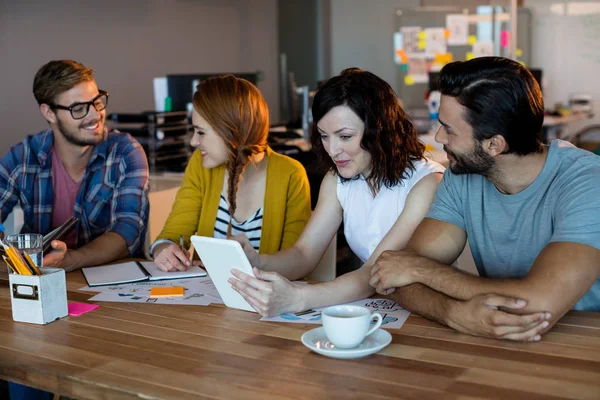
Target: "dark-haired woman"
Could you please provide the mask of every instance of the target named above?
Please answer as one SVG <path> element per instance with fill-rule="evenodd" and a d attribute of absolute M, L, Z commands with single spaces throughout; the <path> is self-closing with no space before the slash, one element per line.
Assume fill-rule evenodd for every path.
<path fill-rule="evenodd" d="M 234 270 L 235 279 L 229 280 L 233 287 L 262 315 L 269 316 L 351 301 L 370 296 L 374 291 L 369 284 L 371 265 L 384 250 L 402 250 L 429 209 L 444 169 L 440 164 L 424 159 L 424 145 L 419 142 L 415 129 L 400 105 L 397 96 L 388 84 L 372 73 L 354 68 L 345 70 L 325 83 L 315 96 L 312 108 L 314 121 L 312 144 L 329 171 L 322 182 L 317 206 L 296 244 L 289 249 L 268 255 L 257 254 L 245 237 L 237 237 L 254 267 L 255 278 Z M 345 237 L 351 249 L 364 263 L 360 269 L 328 282 L 316 285 L 298 285 L 287 280 L 305 277 L 313 270 L 326 250 L 343 220 Z"/>
<path fill-rule="evenodd" d="M 231 235 L 244 235 L 252 249 L 262 254 L 273 253 L 290 247 L 295 243 L 310 217 L 310 191 L 306 173 L 302 165 L 293 159 L 273 152 L 267 145 L 269 118 L 267 105 L 259 90 L 248 81 L 229 75 L 209 79 L 200 83 L 193 97 L 194 110 L 192 115 L 194 132 L 191 143 L 196 149 L 188 166 L 171 212 L 162 231 L 151 248 L 151 253 L 157 266 L 164 271 L 184 270 L 192 264 L 189 254 L 178 245 L 181 234 L 188 244 L 190 236 L 196 233 L 203 236 L 225 238 Z"/>

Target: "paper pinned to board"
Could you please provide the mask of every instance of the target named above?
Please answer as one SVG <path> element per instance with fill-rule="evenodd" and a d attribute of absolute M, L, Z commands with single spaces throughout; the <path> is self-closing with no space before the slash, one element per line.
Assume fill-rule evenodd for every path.
<path fill-rule="evenodd" d="M 403 40 L 403 49 L 408 57 L 411 58 L 415 54 L 422 54 L 422 50 L 419 49 L 418 44 L 420 40 L 419 38 L 419 34 L 421 31 L 421 27 L 415 26 L 409 26 L 400 28 Z"/>
<path fill-rule="evenodd" d="M 472 50 L 474 57 L 480 57 L 493 56 L 494 54 L 494 42 L 492 41 L 479 41 L 473 45 L 473 50 Z"/>
<path fill-rule="evenodd" d="M 394 60 L 397 65 L 404 63 L 403 58 L 407 58 L 403 48 L 403 36 L 401 32 L 394 32 L 393 36 L 394 56 Z"/>
<path fill-rule="evenodd" d="M 426 46 L 425 50 L 427 54 L 433 56 L 437 54 L 443 54 L 447 52 L 447 41 L 445 35 L 446 29 L 440 27 L 436 28 L 425 28 L 426 37 L 425 42 L 426 42 Z"/>
<path fill-rule="evenodd" d="M 469 26 L 468 15 L 462 14 L 447 14 L 446 17 L 446 27 L 448 31 L 448 45 L 466 45 L 468 42 Z"/>

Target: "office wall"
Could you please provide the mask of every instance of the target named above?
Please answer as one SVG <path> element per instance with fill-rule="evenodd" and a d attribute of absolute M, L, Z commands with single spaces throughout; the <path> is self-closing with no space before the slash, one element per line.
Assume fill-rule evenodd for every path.
<path fill-rule="evenodd" d="M 600 1 L 588 0 L 566 1 L 526 0 L 523 5 L 531 10 L 533 20 L 531 66 L 541 68 L 543 72 L 544 97 L 546 108 L 553 108 L 556 103 L 566 104 L 571 95 L 577 93 L 591 94 L 594 100 L 595 118 L 571 123 L 565 126 L 563 134 L 568 137 L 587 126 L 600 124 L 600 41 Z"/>
<path fill-rule="evenodd" d="M 46 127 L 31 92 L 33 78 L 38 68 L 51 59 L 72 58 L 96 69 L 96 79 L 100 87 L 111 93 L 109 111 L 136 112 L 153 109 L 152 78 L 170 73 L 223 72 L 263 71 L 265 79 L 258 84 L 268 102 L 274 122 L 279 119 L 279 88 L 277 58 L 277 0 L 105 0 L 101 2 L 85 2 L 73 0 L 0 0 L 0 154 L 4 154 L 12 144 Z"/>

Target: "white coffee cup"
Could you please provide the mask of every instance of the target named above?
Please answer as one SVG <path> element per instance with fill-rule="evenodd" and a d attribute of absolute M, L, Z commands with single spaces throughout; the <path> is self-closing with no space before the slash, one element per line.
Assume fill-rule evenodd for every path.
<path fill-rule="evenodd" d="M 339 305 L 326 308 L 322 313 L 322 323 L 327 337 L 334 346 L 341 349 L 350 349 L 356 347 L 363 341 L 365 337 L 371 334 L 379 328 L 382 322 L 382 316 L 378 313 L 371 314 L 370 310 L 364 307 L 352 305 Z M 373 327 L 369 327 L 373 318 L 378 319 Z"/>

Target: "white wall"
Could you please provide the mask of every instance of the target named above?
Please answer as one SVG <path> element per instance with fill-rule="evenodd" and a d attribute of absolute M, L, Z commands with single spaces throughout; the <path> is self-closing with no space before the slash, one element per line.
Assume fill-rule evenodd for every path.
<path fill-rule="evenodd" d="M 72 58 L 95 69 L 99 87 L 110 92 L 109 112 L 137 112 L 153 109 L 152 78 L 170 73 L 235 72 L 263 71 L 265 79 L 258 84 L 269 105 L 273 122 L 279 120 L 279 91 L 277 51 L 277 0 L 105 0 L 100 2 L 68 0 L 0 0 L 0 156 L 27 134 L 38 132 L 46 127 L 32 94 L 33 77 L 40 66 L 52 59 Z"/>
<path fill-rule="evenodd" d="M 556 102 L 566 104 L 572 93 L 589 93 L 594 97 L 595 118 L 576 122 L 566 125 L 563 133 L 569 135 L 578 131 L 587 125 L 600 124 L 600 41 L 600 1 L 586 0 L 566 1 L 526 0 L 524 5 L 531 10 L 533 19 L 532 34 L 532 66 L 543 69 L 544 98 L 546 108 L 553 108 Z M 586 10 L 593 12 L 586 14 L 578 14 Z"/>

